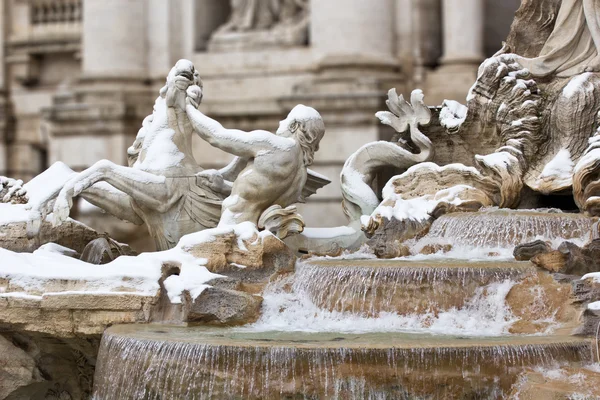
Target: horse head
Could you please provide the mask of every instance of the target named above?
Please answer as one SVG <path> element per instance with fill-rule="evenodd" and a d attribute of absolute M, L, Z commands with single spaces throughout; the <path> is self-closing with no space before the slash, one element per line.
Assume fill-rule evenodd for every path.
<path fill-rule="evenodd" d="M 202 82 L 192 62 L 181 58 L 170 71 L 167 77 L 166 85 L 160 91 L 161 97 L 165 98 L 167 107 L 173 107 L 178 112 L 185 112 L 186 98 L 189 95 L 194 98 L 195 103 L 199 105 L 202 99 Z"/>

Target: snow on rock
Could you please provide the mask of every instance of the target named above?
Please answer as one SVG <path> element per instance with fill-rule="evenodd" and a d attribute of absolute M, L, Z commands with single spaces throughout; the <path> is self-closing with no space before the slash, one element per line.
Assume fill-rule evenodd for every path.
<path fill-rule="evenodd" d="M 589 273 L 583 276 L 582 279 L 583 280 L 587 279 L 591 279 L 595 282 L 600 283 L 600 272 L 596 272 L 592 273 Z"/>
<path fill-rule="evenodd" d="M 465 121 L 468 109 L 465 105 L 463 105 L 456 101 L 450 100 L 444 100 L 442 108 L 439 115 L 440 123 L 444 128 L 450 131 L 456 131 L 464 121 Z"/>
<path fill-rule="evenodd" d="M 598 301 L 588 304 L 587 308 L 590 310 L 596 311 L 600 311 L 600 301 Z"/>
<path fill-rule="evenodd" d="M 456 185 L 446 189 L 438 191 L 435 195 L 427 195 L 410 199 L 403 199 L 400 195 L 395 192 L 394 179 L 391 179 L 382 190 L 382 194 L 384 199 L 381 203 L 370 216 L 362 216 L 361 221 L 365 227 L 370 218 L 378 215 L 388 219 L 424 221 L 430 218 L 430 214 L 436 207 L 439 203 L 444 202 L 454 205 L 459 205 L 464 201 L 460 198 L 460 194 L 466 190 L 472 189 L 467 185 Z M 433 163 L 422 163 L 408 169 L 403 175 L 411 174 L 417 169 L 428 168 L 440 173 L 447 169 L 452 169 L 456 170 L 461 169 L 475 174 L 479 173 L 474 167 L 470 167 L 459 164 L 451 164 L 444 166 L 439 166 Z"/>
<path fill-rule="evenodd" d="M 237 238 L 237 244 L 241 250 L 245 249 L 244 242 L 256 237 L 257 242 L 272 233 L 258 232 L 254 224 L 247 222 L 237 225 L 210 229 L 184 236 L 175 248 L 163 252 L 144 253 L 134 257 L 122 256 L 107 264 L 95 266 L 60 253 L 65 251 L 59 245 L 46 245 L 32 253 L 18 253 L 0 248 L 0 277 L 9 281 L 8 287 L 0 288 L 3 296 L 12 295 L 6 292 L 20 291 L 19 296 L 40 296 L 47 293 L 47 288 L 57 281 L 73 281 L 78 292 L 91 294 L 124 292 L 150 296 L 154 296 L 158 293 L 163 263 L 176 263 L 180 265 L 180 274 L 168 277 L 164 284 L 171 302 L 180 304 L 182 292 L 188 291 L 194 300 L 208 286 L 207 282 L 224 276 L 209 271 L 206 267 L 208 260 L 204 258 L 196 258 L 187 251 L 191 248 L 214 241 L 219 236 L 233 232 Z"/>
<path fill-rule="evenodd" d="M 571 157 L 570 151 L 567 149 L 561 149 L 551 161 L 547 163 L 542 172 L 538 177 L 538 181 L 551 180 L 563 182 L 567 185 L 570 185 L 574 169 L 574 164 Z"/>
<path fill-rule="evenodd" d="M 567 98 L 571 98 L 574 96 L 584 88 L 584 85 L 593 74 L 589 72 L 587 72 L 576 76 L 572 79 L 569 82 L 563 89 L 562 94 Z M 589 88 L 586 90 L 593 90 L 593 86 L 589 85 Z"/>

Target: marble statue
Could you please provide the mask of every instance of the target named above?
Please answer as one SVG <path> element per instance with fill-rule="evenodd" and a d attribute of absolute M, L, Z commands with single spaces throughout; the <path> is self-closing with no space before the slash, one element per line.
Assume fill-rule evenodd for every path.
<path fill-rule="evenodd" d="M 260 130 L 249 132 L 225 128 L 218 122 L 208 117 L 198 110 L 198 104 L 194 96 L 189 96 L 186 111 L 194 130 L 205 140 L 213 146 L 238 157 L 234 162 L 239 172 L 231 190 L 231 195 L 223 201 L 223 208 L 219 225 L 231 225 L 249 221 L 258 225 L 271 225 L 277 219 L 286 232 L 300 232 L 303 225 L 301 217 L 296 214 L 295 203 L 302 202 L 319 187 L 328 182 L 325 178 L 319 176 L 306 168 L 312 164 L 315 153 L 325 132 L 324 124 L 320 115 L 315 109 L 301 105 L 294 107 L 285 120 L 281 121 L 276 134 Z"/>
<path fill-rule="evenodd" d="M 209 43 L 209 49 L 213 51 L 222 51 L 234 49 L 242 50 L 250 47 L 261 48 L 268 46 L 295 46 L 305 44 L 308 38 L 309 6 L 308 0 L 231 0 L 231 14 L 229 20 L 214 33 Z"/>
<path fill-rule="evenodd" d="M 435 144 L 417 129 L 430 123 L 421 91 L 414 91 L 409 104 L 390 91 L 388 103 L 391 113 L 377 115 L 383 123 L 391 125 L 400 135 L 397 143 L 374 142 L 364 146 L 348 159 L 341 174 L 344 208 L 351 221 L 361 220 L 363 229 L 370 236 L 392 219 L 405 221 L 398 236 L 406 239 L 422 232 L 437 216 L 450 211 L 472 211 L 487 206 L 514 208 L 520 205 L 525 188 L 535 196 L 571 193 L 577 205 L 582 211 L 592 215 L 600 215 L 600 72 L 600 26 L 598 20 L 600 0 L 564 0 L 559 4 L 545 5 L 532 1 L 524 1 L 518 11 L 508 39 L 501 51 L 481 64 L 476 81 L 469 92 L 466 106 L 454 101 L 445 101 L 439 113 L 439 123 L 448 136 L 457 135 L 473 159 L 465 164 L 435 165 Z M 372 189 L 375 174 L 384 166 L 397 168 L 398 174 L 387 183 L 380 199 Z M 551 30 L 545 21 L 552 21 Z"/>
<path fill-rule="evenodd" d="M 124 220 L 139 224 L 146 224 L 158 250 L 172 248 L 184 234 L 216 226 L 220 217 L 221 202 L 230 192 L 223 182 L 228 175 L 219 175 L 219 180 L 210 175 L 210 180 L 202 174 L 203 170 L 193 157 L 191 143 L 193 131 L 185 113 L 186 96 L 193 95 L 199 104 L 202 97 L 201 82 L 192 63 L 186 60 L 179 60 L 168 74 L 167 81 L 155 103 L 153 113 L 144 120 L 133 145 L 128 150 L 130 167 L 126 167 L 102 160 L 68 180 L 57 195 L 52 211 L 55 224 L 61 224 L 68 217 L 73 198 L 79 195 L 91 203 Z"/>
<path fill-rule="evenodd" d="M 293 205 L 304 200 L 331 181 L 307 169 L 312 162 L 324 132 L 324 125 L 318 111 L 299 104 L 281 124 L 276 135 L 265 131 L 244 132 L 224 129 L 219 123 L 203 115 L 198 109 L 202 99 L 202 83 L 192 63 L 187 60 L 179 60 L 168 74 L 167 81 L 155 103 L 153 113 L 144 120 L 133 145 L 128 149 L 129 167 L 121 166 L 104 159 L 78 174 L 64 166 L 50 169 L 67 169 L 62 175 L 64 182 L 59 183 L 32 206 L 40 221 L 51 211 L 54 225 L 59 225 L 67 219 L 75 196 L 79 196 L 117 217 L 140 225 L 145 224 L 159 251 L 174 247 L 183 235 L 204 229 L 250 221 L 260 228 L 269 230 L 282 239 L 303 230 L 305 224 Z M 228 165 L 220 170 L 204 170 L 195 160 L 192 153 L 192 136 L 194 131 L 211 144 L 237 157 Z M 19 181 L 4 178 L 0 183 L 4 202 L 25 203 L 26 192 Z"/>

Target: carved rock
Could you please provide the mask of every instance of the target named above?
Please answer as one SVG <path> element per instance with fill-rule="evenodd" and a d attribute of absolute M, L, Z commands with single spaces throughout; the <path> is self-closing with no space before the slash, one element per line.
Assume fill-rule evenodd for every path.
<path fill-rule="evenodd" d="M 189 304 L 189 309 L 187 315 L 187 321 L 193 323 L 206 323 L 222 325 L 239 325 L 254 322 L 259 317 L 262 301 L 262 297 L 248 294 L 243 292 L 213 287 L 206 288 L 194 301 L 190 298 L 186 299 Z"/>
<path fill-rule="evenodd" d="M 37 368 L 35 361 L 32 357 L 23 350 L 14 345 L 12 342 L 1 336 L 0 337 L 0 399 L 5 399 L 12 393 L 21 388 L 43 381 L 41 373 Z"/>
<path fill-rule="evenodd" d="M 555 272 L 567 275 L 576 275 L 581 276 L 588 273 L 600 271 L 600 240 L 596 239 L 591 242 L 582 248 L 570 242 L 564 242 L 559 246 L 557 250 L 539 254 L 530 259 L 537 266 L 552 272 Z"/>
<path fill-rule="evenodd" d="M 197 258 L 207 259 L 206 266 L 211 272 L 227 275 L 232 278 L 239 278 L 246 282 L 264 281 L 273 274 L 290 272 L 294 270 L 296 257 L 290 249 L 280 240 L 270 233 L 264 232 L 254 232 L 250 237 L 240 238 L 232 230 L 214 236 L 213 240 L 192 247 L 186 250 Z"/>
<path fill-rule="evenodd" d="M 17 252 L 32 252 L 42 245 L 52 242 L 73 250 L 81 254 L 89 243 L 94 240 L 105 237 L 105 235 L 99 233 L 79 222 L 70 219 L 58 227 L 53 227 L 49 221 L 43 222 L 40 228 L 39 234 L 30 238 L 27 231 L 27 221 L 15 222 L 0 226 L 3 235 L 0 236 L 0 247 Z"/>
<path fill-rule="evenodd" d="M 546 242 L 541 240 L 537 240 L 532 242 L 526 243 L 516 246 L 513 253 L 514 258 L 518 261 L 529 261 L 535 256 L 539 254 L 551 252 L 552 250 L 551 246 Z"/>

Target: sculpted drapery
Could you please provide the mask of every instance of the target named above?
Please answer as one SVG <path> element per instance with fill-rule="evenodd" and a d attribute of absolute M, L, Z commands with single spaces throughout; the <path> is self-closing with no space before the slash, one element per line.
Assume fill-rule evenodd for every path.
<path fill-rule="evenodd" d="M 600 0 L 563 0 L 555 24 L 554 29 L 543 47 L 538 57 L 534 58 L 517 58 L 518 62 L 529 70 L 533 76 L 541 77 L 551 75 L 562 77 L 568 77 L 585 72 L 600 72 Z"/>

